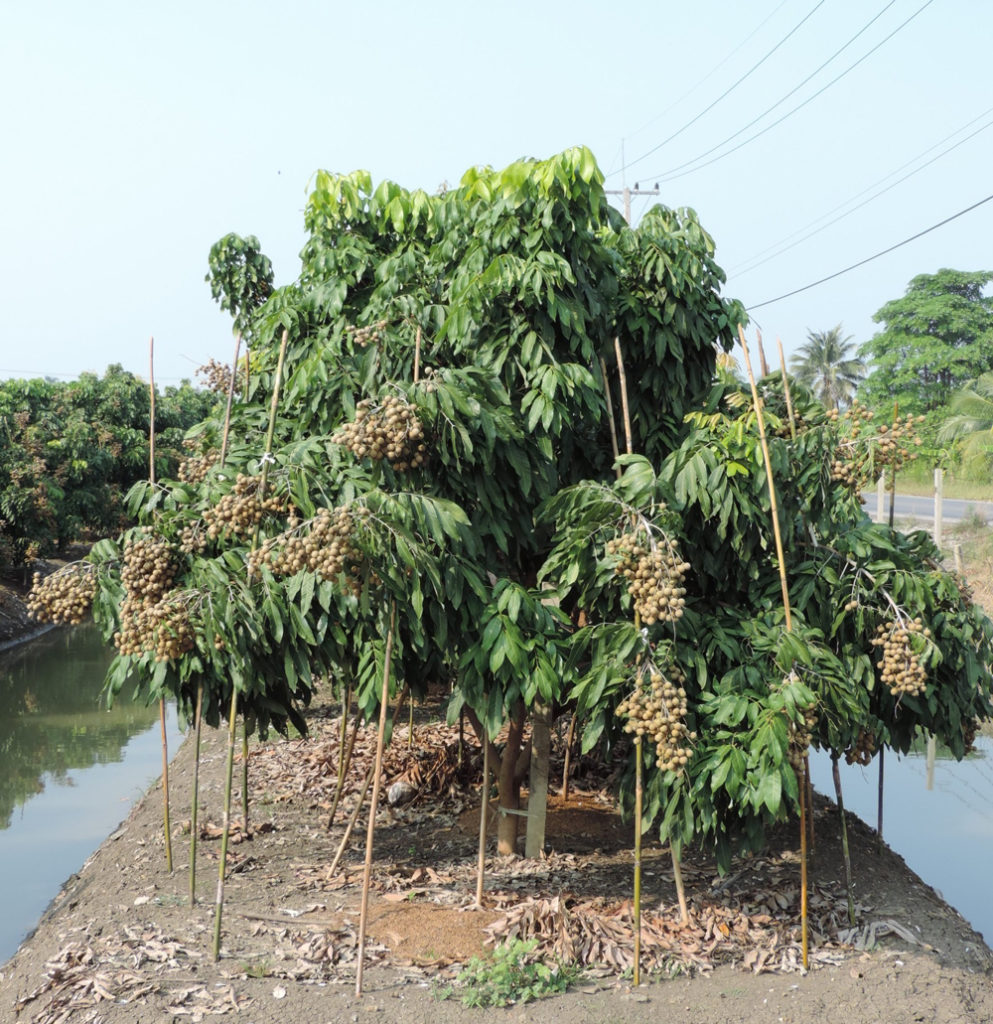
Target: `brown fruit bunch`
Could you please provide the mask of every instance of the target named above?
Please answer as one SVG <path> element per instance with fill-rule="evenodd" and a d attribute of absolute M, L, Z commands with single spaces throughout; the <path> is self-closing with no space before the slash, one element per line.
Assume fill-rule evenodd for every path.
<path fill-rule="evenodd" d="M 121 624 L 113 639 L 116 649 L 123 655 L 139 655 L 153 652 L 156 661 L 173 660 L 193 649 L 195 642 L 193 626 L 189 616 L 187 595 L 179 591 L 173 591 L 155 602 L 137 600 L 129 595 L 123 601 L 121 607 Z"/>
<path fill-rule="evenodd" d="M 79 624 L 88 616 L 97 587 L 96 567 L 88 562 L 74 563 L 46 576 L 36 572 L 33 577 L 32 587 L 25 603 L 32 617 L 41 622 L 50 622 L 56 624 Z"/>
<path fill-rule="evenodd" d="M 682 618 L 686 591 L 681 582 L 691 566 L 682 560 L 676 544 L 667 538 L 650 546 L 636 533 L 626 533 L 606 543 L 606 552 L 617 559 L 616 571 L 626 579 L 635 609 L 646 626 L 658 622 L 672 622 Z"/>
<path fill-rule="evenodd" d="M 346 325 L 345 330 L 346 336 L 350 337 L 354 344 L 361 349 L 373 344 L 377 344 L 382 337 L 382 333 L 389 321 L 383 319 L 373 324 L 362 327 L 351 325 Z"/>
<path fill-rule="evenodd" d="M 857 764 L 864 767 L 870 763 L 876 750 L 876 742 L 873 734 L 864 729 L 860 729 L 855 745 L 844 752 L 847 764 Z"/>
<path fill-rule="evenodd" d="M 153 603 L 158 601 L 172 585 L 178 570 L 178 563 L 171 545 L 163 538 L 147 532 L 140 536 L 133 536 L 125 542 L 123 563 L 121 570 L 121 582 L 132 599 Z"/>
<path fill-rule="evenodd" d="M 681 773 L 692 756 L 691 742 L 696 739 L 696 734 L 689 731 L 684 721 L 687 709 L 686 693 L 681 684 L 685 682 L 685 677 L 677 665 L 668 665 L 665 674 L 654 668 L 648 675 L 648 687 L 644 688 L 644 676 L 640 677 L 635 690 L 618 705 L 617 713 L 627 719 L 624 727 L 625 731 L 639 737 L 647 737 L 655 742 L 656 758 L 660 770 Z"/>
<path fill-rule="evenodd" d="M 871 643 L 883 649 L 876 666 L 880 669 L 882 683 L 887 685 L 892 695 L 898 697 L 904 694 L 915 696 L 924 691 L 927 680 L 927 674 L 920 657 L 925 641 L 931 638 L 931 630 L 923 626 L 920 617 L 913 620 L 901 618 L 877 626 L 877 634 Z"/>
<path fill-rule="evenodd" d="M 207 534 L 210 539 L 215 539 L 223 534 L 248 535 L 260 524 L 264 516 L 283 516 L 288 509 L 282 498 L 272 492 L 262 498 L 262 477 L 238 473 L 233 489 L 222 497 L 217 504 L 205 511 L 203 517 L 207 527 Z"/>
<path fill-rule="evenodd" d="M 401 472 L 427 464 L 428 457 L 423 428 L 417 416 L 416 409 L 403 399 L 395 396 L 388 396 L 377 403 L 369 398 L 357 403 L 355 421 L 341 425 L 332 438 L 359 458 L 369 458 L 375 461 L 388 460 L 395 470 Z"/>
<path fill-rule="evenodd" d="M 206 477 L 211 467 L 217 463 L 220 454 L 215 448 L 195 455 L 195 442 L 188 440 L 183 442 L 183 446 L 189 454 L 184 457 L 178 465 L 177 472 L 178 479 L 183 483 L 196 484 L 202 482 Z"/>
<path fill-rule="evenodd" d="M 211 358 L 208 362 L 196 370 L 196 376 L 202 379 L 209 390 L 222 395 L 228 394 L 232 379 L 232 371 L 230 367 Z"/>
<path fill-rule="evenodd" d="M 249 572 L 256 575 L 265 565 L 277 576 L 289 576 L 301 571 L 316 572 L 322 579 L 334 582 L 345 576 L 347 591 L 357 594 L 362 586 L 360 581 L 362 554 L 353 541 L 356 517 L 368 516 L 368 511 L 363 505 L 354 508 L 320 509 L 313 519 L 267 540 L 249 556 Z"/>

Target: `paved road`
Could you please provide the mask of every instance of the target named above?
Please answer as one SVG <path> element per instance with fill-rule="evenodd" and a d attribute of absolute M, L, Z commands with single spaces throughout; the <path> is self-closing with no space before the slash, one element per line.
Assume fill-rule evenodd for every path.
<path fill-rule="evenodd" d="M 993 525 L 993 502 L 989 502 L 955 499 L 944 499 L 942 506 L 942 520 L 946 523 L 958 522 L 968 515 L 978 514 L 989 524 Z M 931 522 L 934 518 L 935 506 L 933 497 L 922 497 L 898 495 L 895 498 L 895 517 L 899 519 L 912 519 Z M 865 508 L 869 515 L 875 517 L 877 508 L 877 495 L 874 491 L 862 493 L 865 500 Z M 888 516 L 889 504 L 889 494 L 884 497 L 884 516 Z"/>

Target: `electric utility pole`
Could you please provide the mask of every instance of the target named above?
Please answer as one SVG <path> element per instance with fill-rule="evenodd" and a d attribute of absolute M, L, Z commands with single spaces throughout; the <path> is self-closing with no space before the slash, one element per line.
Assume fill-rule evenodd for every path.
<path fill-rule="evenodd" d="M 619 195 L 623 197 L 623 214 L 626 222 L 630 227 L 631 223 L 631 196 L 656 196 L 660 195 L 660 190 L 657 182 L 652 189 L 641 190 L 637 181 L 633 189 L 626 186 L 619 190 L 604 190 L 606 195 Z"/>

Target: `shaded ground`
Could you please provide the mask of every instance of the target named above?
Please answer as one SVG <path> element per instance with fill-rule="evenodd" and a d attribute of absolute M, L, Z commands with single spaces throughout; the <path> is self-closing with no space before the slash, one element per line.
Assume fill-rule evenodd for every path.
<path fill-rule="evenodd" d="M 490 842 L 482 909 L 474 909 L 479 816 L 479 749 L 467 744 L 459 766 L 457 729 L 417 727 L 412 749 L 401 725 L 390 749 L 386 783 L 405 782 L 411 802 L 383 810 L 377 823 L 363 996 L 355 997 L 356 951 L 365 827 L 363 817 L 338 869 L 329 870 L 370 761 L 373 737 L 360 733 L 342 807 L 330 832 L 325 826 L 337 776 L 337 720 L 316 709 L 311 738 L 253 746 L 250 756 L 250 842 L 238 828 L 230 851 L 221 959 L 210 958 L 218 859 L 225 735 L 208 736 L 202 760 L 197 905 L 188 903 L 189 807 L 193 744 L 184 744 L 172 767 L 174 873 L 165 872 L 160 790 L 156 787 L 62 891 L 32 937 L 0 972 L 0 1021 L 73 1022 L 197 1021 L 225 1015 L 254 1024 L 402 1019 L 442 1023 L 482 1016 L 432 994 L 491 940 L 519 934 L 535 936 L 549 953 L 570 953 L 591 964 L 581 981 L 565 995 L 488 1015 L 531 1021 L 789 1022 L 993 1021 L 993 955 L 965 921 L 854 819 L 851 824 L 858 918 L 855 930 L 848 929 L 835 811 L 819 801 L 811 876 L 811 971 L 801 971 L 798 922 L 799 874 L 795 829 L 784 829 L 765 856 L 743 860 L 723 879 L 705 859 L 688 854 L 684 868 L 691 905 L 691 925 L 679 926 L 669 854 L 654 847 L 645 851 L 643 965 L 651 982 L 633 991 L 626 971 L 632 956 L 630 829 L 621 823 L 599 781 L 579 764 L 573 797 L 550 807 L 548 855 L 539 861 L 493 857 Z"/>

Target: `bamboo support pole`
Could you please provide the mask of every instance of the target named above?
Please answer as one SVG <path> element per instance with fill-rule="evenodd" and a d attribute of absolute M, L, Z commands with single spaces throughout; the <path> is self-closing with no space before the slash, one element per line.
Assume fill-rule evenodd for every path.
<path fill-rule="evenodd" d="M 780 362 L 781 374 L 790 427 L 791 439 L 795 441 L 797 436 L 796 425 L 796 419 L 792 400 L 791 391 L 784 352 L 781 340 L 777 337 L 777 345 L 779 358 Z"/>
<path fill-rule="evenodd" d="M 387 720 L 391 666 L 396 620 L 396 600 L 391 603 L 389 624 L 385 647 L 383 680 L 380 705 L 380 716 L 374 772 L 373 789 L 369 813 L 361 902 L 356 971 L 356 997 L 362 996 L 363 963 L 371 876 L 375 821 L 381 784 L 381 777 Z"/>
<path fill-rule="evenodd" d="M 567 801 L 569 794 L 569 778 L 571 762 L 572 746 L 574 741 L 576 722 L 577 724 L 577 714 L 574 712 L 571 716 L 566 738 L 564 756 L 563 773 L 561 789 L 561 797 L 562 801 Z"/>
<path fill-rule="evenodd" d="M 169 768 L 168 745 L 166 723 L 166 709 L 164 697 L 159 700 L 159 710 L 163 767 L 162 776 L 165 849 L 167 870 L 171 874 L 173 867 L 170 815 L 169 786 Z"/>
<path fill-rule="evenodd" d="M 327 871 L 328 878 L 333 876 L 347 847 L 349 841 L 360 814 L 373 774 L 373 770 L 371 767 L 367 772 L 355 806 L 349 819 L 346 828 L 335 855 Z"/>
<path fill-rule="evenodd" d="M 243 721 L 242 744 L 242 789 L 243 823 L 244 835 L 246 840 L 250 838 L 249 807 L 249 726 L 247 718 Z"/>
<path fill-rule="evenodd" d="M 191 906 L 196 903 L 196 855 L 199 836 L 199 779 L 202 730 L 202 712 L 204 685 L 202 677 L 198 683 L 194 725 L 194 762 L 191 801 L 191 828 L 189 877 Z M 219 461 L 222 465 L 225 460 L 230 432 L 231 413 L 237 372 L 238 355 L 241 342 L 241 332 L 237 336 L 231 378 L 229 383 L 223 427 L 221 452 Z"/>
<path fill-rule="evenodd" d="M 642 737 L 637 735 L 634 738 L 635 761 L 634 854 L 634 882 L 633 915 L 634 946 L 633 983 L 635 987 L 640 986 L 641 926 L 642 841 L 643 789 Z"/>
<path fill-rule="evenodd" d="M 238 359 L 242 337 L 241 332 L 237 333 L 231 376 L 227 392 L 221 451 L 219 462 L 223 464 L 225 460 L 229 441 L 231 412 L 233 403 L 233 398 L 236 382 Z"/>
<path fill-rule="evenodd" d="M 845 812 L 838 756 L 832 754 L 832 772 L 836 796 L 836 802 L 840 818 L 843 857 L 846 881 L 846 888 L 849 923 L 851 927 L 855 927 L 855 912 L 853 892 L 853 881 L 847 825 L 847 820 Z"/>
<path fill-rule="evenodd" d="M 483 904 L 483 896 L 485 873 L 485 860 L 487 833 L 487 821 L 489 809 L 489 789 L 490 779 L 489 756 L 489 739 L 484 726 L 482 732 L 481 743 L 483 750 L 483 768 L 481 792 L 480 818 L 477 869 L 476 900 L 476 906 L 481 909 Z"/>
<path fill-rule="evenodd" d="M 613 457 L 615 465 L 620 455 L 618 446 L 616 421 L 611 393 L 607 375 L 606 362 L 601 358 L 600 364 L 603 381 L 608 417 L 610 438 Z M 617 477 L 620 478 L 621 474 L 619 465 L 615 470 Z"/>
<path fill-rule="evenodd" d="M 351 762 L 355 741 L 362 717 L 361 709 L 355 716 L 353 727 L 349 736 L 347 745 L 342 752 L 342 756 L 339 761 L 339 775 L 336 790 L 328 818 L 327 829 L 332 828 L 336 811 L 343 792 L 344 784 Z"/>
<path fill-rule="evenodd" d="M 762 377 L 767 377 L 769 374 L 769 370 L 764 351 L 761 332 L 757 330 L 756 332 L 757 344 L 760 366 L 760 370 Z"/>
<path fill-rule="evenodd" d="M 202 727 L 202 709 L 204 686 L 202 678 L 198 685 L 194 724 L 194 764 L 191 799 L 190 863 L 189 868 L 189 890 L 191 907 L 197 902 L 196 893 L 196 856 L 198 839 L 199 770 Z"/>
<path fill-rule="evenodd" d="M 616 358 L 619 378 L 622 408 L 623 422 L 625 433 L 626 451 L 629 455 L 633 453 L 632 431 L 625 372 L 621 347 L 619 337 L 615 337 L 614 341 Z"/>
<path fill-rule="evenodd" d="M 164 840 L 167 871 L 171 873 L 173 868 L 171 836 L 168 743 L 166 725 L 166 710 L 164 697 L 159 698 L 160 729 L 161 733 Z M 153 486 L 156 482 L 155 459 L 155 416 L 156 412 L 154 374 L 154 337 L 150 337 L 149 343 L 149 481 Z"/>
<path fill-rule="evenodd" d="M 232 683 L 232 691 L 228 727 L 228 744 L 225 783 L 224 810 L 221 848 L 219 862 L 212 954 L 215 961 L 219 959 L 222 922 L 227 853 L 230 835 L 233 772 L 237 714 L 237 691 Z M 277 363 L 270 409 L 265 451 L 262 461 L 260 492 L 263 497 L 267 485 L 269 464 L 275 429 L 275 423 L 288 339 L 288 331 L 284 329 Z M 251 545 L 252 552 L 257 548 L 259 534 L 257 527 Z"/>
<path fill-rule="evenodd" d="M 792 619 L 784 552 L 776 493 L 763 413 L 763 407 L 752 368 L 749 351 L 743 328 L 739 323 L 738 328 L 739 338 L 743 351 L 754 404 L 770 499 L 770 509 L 778 564 L 786 632 L 792 632 Z M 807 865 L 806 757 L 799 782 L 800 794 L 801 864 L 801 913 L 802 961 L 804 969 L 808 968 Z"/>
<path fill-rule="evenodd" d="M 413 383 L 419 383 L 421 347 L 421 339 L 422 333 L 421 328 L 419 325 L 416 332 L 413 372 Z"/>

